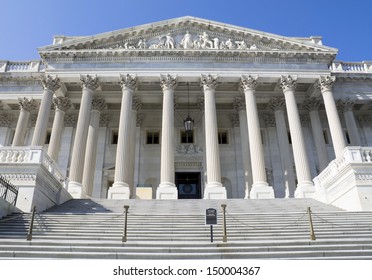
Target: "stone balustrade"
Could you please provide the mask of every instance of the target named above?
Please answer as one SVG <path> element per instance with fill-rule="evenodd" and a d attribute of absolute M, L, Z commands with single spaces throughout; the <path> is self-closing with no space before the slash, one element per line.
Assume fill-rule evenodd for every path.
<path fill-rule="evenodd" d="M 44 64 L 40 61 L 24 61 L 20 62 L 4 61 L 0 61 L 0 73 L 3 72 L 40 72 L 44 70 L 45 68 Z"/>
<path fill-rule="evenodd" d="M 64 188 L 67 188 L 67 184 L 68 182 L 66 177 L 64 177 L 54 161 L 50 158 L 42 148 L 43 147 L 0 147 L 0 163 L 28 165 L 31 164 L 39 164 L 43 166 L 55 179 L 61 183 Z"/>
<path fill-rule="evenodd" d="M 372 73 L 372 63 L 371 61 L 365 62 L 342 62 L 338 61 L 340 62 L 333 62 L 330 68 L 331 71 L 339 73 L 347 72 L 362 73 Z"/>

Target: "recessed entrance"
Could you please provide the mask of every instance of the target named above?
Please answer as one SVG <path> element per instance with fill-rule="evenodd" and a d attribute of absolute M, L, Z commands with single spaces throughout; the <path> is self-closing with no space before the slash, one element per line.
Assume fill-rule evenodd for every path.
<path fill-rule="evenodd" d="M 178 192 L 178 199 L 200 199 L 201 197 L 201 181 L 200 179 L 201 177 L 199 172 L 176 172 L 175 175 L 175 179 Z"/>

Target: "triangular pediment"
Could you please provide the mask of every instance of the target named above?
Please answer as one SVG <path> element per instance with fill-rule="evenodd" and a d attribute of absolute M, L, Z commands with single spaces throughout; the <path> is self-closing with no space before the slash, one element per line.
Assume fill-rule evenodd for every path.
<path fill-rule="evenodd" d="M 322 45 L 320 37 L 300 38 L 291 38 L 226 24 L 193 17 L 183 17 L 124 29 L 85 37 L 76 37 L 56 36 L 53 45 L 39 48 L 39 51 L 42 56 L 48 53 L 53 53 L 58 52 L 62 53 L 88 51 L 94 52 L 101 51 L 112 51 L 126 53 L 134 53 L 150 51 L 153 53 L 157 51 L 162 51 L 166 50 L 172 52 L 178 51 L 189 52 L 201 51 L 220 52 L 247 52 L 300 53 L 314 53 L 330 55 L 334 57 L 337 53 L 337 49 L 332 48 Z"/>

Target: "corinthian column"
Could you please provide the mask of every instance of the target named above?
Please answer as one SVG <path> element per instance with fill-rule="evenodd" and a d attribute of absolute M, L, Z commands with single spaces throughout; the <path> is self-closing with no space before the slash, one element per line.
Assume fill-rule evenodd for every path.
<path fill-rule="evenodd" d="M 41 81 L 44 90 L 42 99 L 37 119 L 33 136 L 31 144 L 33 146 L 43 146 L 45 142 L 50 111 L 54 92 L 60 87 L 60 85 L 58 77 L 53 78 L 48 75 L 46 76 L 42 76 Z"/>
<path fill-rule="evenodd" d="M 178 193 L 175 185 L 174 162 L 174 151 L 175 147 L 174 142 L 174 90 L 177 85 L 177 77 L 173 77 L 169 75 L 161 75 L 160 80 L 160 85 L 163 91 L 163 101 L 162 124 L 161 147 L 161 165 L 160 184 L 157 190 L 156 197 L 158 199 L 178 199 Z"/>
<path fill-rule="evenodd" d="M 82 194 L 82 181 L 87 138 L 89 126 L 90 118 L 90 113 L 93 95 L 94 91 L 98 88 L 98 81 L 97 77 L 92 77 L 88 75 L 85 77 L 81 76 L 82 95 L 78 119 L 74 142 L 73 150 L 72 155 L 70 167 L 70 174 L 69 176 L 70 180 L 68 189 L 71 195 L 75 198 L 81 198 Z"/>
<path fill-rule="evenodd" d="M 354 146 L 361 146 L 361 141 L 355 118 L 353 113 L 354 101 L 350 99 L 343 99 L 339 100 L 337 105 L 341 110 L 343 112 L 346 124 L 347 129 L 350 139 L 351 145 Z"/>
<path fill-rule="evenodd" d="M 66 97 L 55 97 L 57 98 L 53 98 L 53 102 L 55 109 L 55 114 L 52 129 L 50 141 L 48 149 L 48 155 L 55 161 L 57 161 L 60 147 L 60 141 L 64 124 L 65 112 L 71 107 L 71 103 L 69 99 Z"/>
<path fill-rule="evenodd" d="M 12 146 L 24 146 L 25 136 L 30 115 L 30 111 L 36 109 L 36 101 L 31 98 L 29 99 L 24 97 L 23 99 L 19 98 L 18 101 L 19 106 L 20 110 L 20 114 L 18 120 L 14 136 L 12 144 Z"/>
<path fill-rule="evenodd" d="M 92 100 L 91 112 L 90 117 L 90 124 L 88 132 L 87 143 L 84 164 L 83 178 L 82 182 L 83 188 L 82 193 L 82 197 L 87 197 L 85 196 L 92 197 L 94 177 L 97 151 L 98 132 L 100 121 L 100 112 L 106 107 L 106 103 L 104 99 L 95 97 Z"/>
<path fill-rule="evenodd" d="M 244 90 L 246 106 L 248 129 L 250 152 L 252 164 L 252 176 L 253 182 L 250 194 L 250 198 L 274 198 L 274 192 L 272 187 L 268 185 L 267 181 L 263 148 L 262 144 L 261 133 L 256 102 L 255 91 L 257 84 L 257 78 L 250 76 L 241 75 L 241 86 Z"/>
<path fill-rule="evenodd" d="M 206 158 L 207 172 L 207 181 L 206 186 L 204 192 L 204 199 L 226 199 L 226 190 L 223 186 L 221 182 L 220 160 L 218 139 L 217 122 L 215 98 L 215 89 L 217 85 L 217 78 L 210 75 L 201 75 L 201 85 L 204 91 L 205 117 Z"/>
<path fill-rule="evenodd" d="M 295 98 L 294 92 L 296 85 L 296 80 L 290 76 L 282 77 L 281 80 L 280 85 L 283 91 L 285 98 L 288 118 L 290 131 L 291 135 L 293 152 L 296 169 L 298 183 L 295 195 L 297 197 L 305 197 L 314 192 L 314 186 L 312 180 L 309 163 L 304 140 L 300 118 Z"/>
<path fill-rule="evenodd" d="M 335 151 L 336 158 L 342 155 L 342 150 L 346 147 L 346 143 L 344 137 L 342 128 L 337 109 L 333 95 L 332 88 L 335 81 L 335 77 L 331 76 L 327 76 L 325 77 L 320 77 L 317 86 L 321 91 L 323 98 L 330 130 L 334 149 Z"/>
<path fill-rule="evenodd" d="M 269 101 L 269 107 L 274 111 L 275 117 L 275 121 L 278 139 L 280 155 L 283 174 L 285 189 L 285 197 L 294 197 L 296 187 L 295 183 L 295 179 L 290 149 L 288 138 L 285 116 L 285 100 L 282 98 L 274 98 Z"/>
<path fill-rule="evenodd" d="M 122 88 L 122 98 L 120 115 L 119 126 L 118 141 L 116 154 L 115 177 L 113 186 L 109 188 L 108 197 L 110 199 L 130 199 L 130 180 L 129 176 L 130 164 L 130 150 L 135 148 L 130 145 L 131 133 L 131 116 L 133 93 L 137 85 L 137 78 L 128 74 L 120 77 L 120 84 Z"/>
<path fill-rule="evenodd" d="M 305 109 L 309 112 L 312 132 L 316 149 L 319 166 L 319 172 L 326 168 L 329 162 L 328 155 L 324 138 L 323 131 L 320 120 L 319 113 L 320 100 L 315 98 L 310 98 L 305 100 L 303 107 Z"/>

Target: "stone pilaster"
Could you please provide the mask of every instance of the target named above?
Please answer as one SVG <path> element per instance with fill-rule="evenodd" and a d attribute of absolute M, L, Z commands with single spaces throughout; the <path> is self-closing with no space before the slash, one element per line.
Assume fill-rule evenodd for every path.
<path fill-rule="evenodd" d="M 275 117 L 275 121 L 278 139 L 281 163 L 283 175 L 284 184 L 285 192 L 285 197 L 294 197 L 296 188 L 294 171 L 293 168 L 293 163 L 290 151 L 290 147 L 288 139 L 288 134 L 286 125 L 285 114 L 285 98 L 272 98 L 269 102 L 269 107 L 273 110 Z"/>
<path fill-rule="evenodd" d="M 113 186 L 109 189 L 108 198 L 113 199 L 130 199 L 130 180 L 129 176 L 130 164 L 130 150 L 133 149 L 129 136 L 131 132 L 131 120 L 132 116 L 131 114 L 133 97 L 133 93 L 137 85 L 137 77 L 127 74 L 120 77 L 120 84 L 122 88 L 122 98 L 120 114 L 119 126 L 118 141 L 116 154 L 115 175 L 115 180 Z"/>
<path fill-rule="evenodd" d="M 323 98 L 330 130 L 333 144 L 335 152 L 336 158 L 342 155 L 342 150 L 346 147 L 346 143 L 344 137 L 343 131 L 337 110 L 336 104 L 333 95 L 332 89 L 336 78 L 332 76 L 321 76 L 316 86 L 320 88 Z"/>
<path fill-rule="evenodd" d="M 3 146 L 7 146 L 9 142 L 10 134 L 10 128 L 9 128 L 11 124 L 13 119 L 12 115 L 0 115 L 0 145 Z M 1 104 L 0 106 L 1 108 Z"/>
<path fill-rule="evenodd" d="M 12 144 L 12 146 L 23 146 L 24 144 L 25 136 L 30 116 L 30 112 L 31 110 L 35 110 L 37 107 L 35 100 L 24 97 L 25 98 L 20 98 L 19 97 L 18 102 L 20 109 L 20 113 L 17 124 Z"/>
<path fill-rule="evenodd" d="M 207 181 L 204 192 L 204 199 L 226 199 L 226 191 L 221 182 L 221 172 L 219 150 L 218 138 L 217 121 L 215 97 L 215 90 L 217 86 L 217 76 L 207 75 L 201 74 L 201 86 L 203 87 L 204 97 L 205 137 L 206 145 L 205 150 L 206 154 L 207 176 Z"/>
<path fill-rule="evenodd" d="M 253 182 L 250 194 L 250 198 L 274 198 L 274 192 L 272 187 L 268 185 L 267 180 L 264 157 L 261 135 L 261 131 L 259 122 L 257 105 L 256 104 L 255 89 L 257 85 L 257 79 L 251 76 L 247 76 L 243 75 L 241 78 L 241 86 L 244 90 L 246 107 L 247 117 L 247 124 L 249 132 L 249 141 L 251 160 L 253 162 L 252 167 L 252 176 Z"/>
<path fill-rule="evenodd" d="M 77 124 L 72 155 L 70 167 L 70 174 L 69 191 L 74 198 L 81 198 L 82 194 L 82 181 L 86 148 L 86 144 L 89 126 L 90 119 L 90 115 L 92 100 L 94 92 L 99 86 L 98 82 L 98 78 L 87 75 L 80 78 L 82 90 L 82 95 L 81 102 Z"/>
<path fill-rule="evenodd" d="M 309 98 L 304 101 L 303 105 L 302 105 L 304 109 L 308 111 L 310 118 L 312 133 L 317 154 L 319 172 L 320 172 L 327 167 L 329 162 L 327 150 L 320 118 L 319 114 L 320 100 L 316 98 Z"/>
<path fill-rule="evenodd" d="M 364 134 L 365 139 L 367 146 L 372 146 L 372 116 L 370 115 L 360 115 L 358 119 L 360 124 L 361 124 Z"/>
<path fill-rule="evenodd" d="M 55 114 L 52 129 L 51 136 L 48 149 L 48 155 L 55 161 L 57 161 L 60 147 L 60 142 L 62 133 L 64 126 L 65 113 L 71 106 L 71 102 L 68 97 L 55 97 L 54 99 L 53 97 L 53 102 L 55 110 Z"/>
<path fill-rule="evenodd" d="M 347 129 L 350 139 L 351 145 L 354 146 L 361 146 L 361 140 L 359 132 L 357 126 L 353 111 L 354 104 L 355 104 L 354 100 L 348 99 L 340 99 L 337 103 L 337 107 L 343 112 Z"/>
<path fill-rule="evenodd" d="M 177 85 L 177 77 L 174 77 L 168 74 L 169 75 L 161 75 L 160 80 L 160 85 L 163 91 L 163 101 L 162 124 L 161 149 L 160 184 L 157 189 L 156 198 L 159 199 L 178 199 L 178 193 L 175 185 L 174 152 L 174 91 Z"/>
<path fill-rule="evenodd" d="M 43 75 L 41 78 L 41 82 L 43 87 L 43 95 L 39 110 L 34 132 L 33 137 L 31 143 L 32 146 L 43 146 L 45 143 L 45 139 L 46 137 L 49 118 L 52 102 L 53 95 L 56 90 L 58 90 L 60 86 L 60 82 L 58 77 L 54 78 L 48 75 L 47 76 Z"/>
<path fill-rule="evenodd" d="M 284 77 L 283 75 L 280 81 L 280 85 L 284 93 L 287 111 L 288 119 L 292 142 L 292 146 L 294 158 L 296 169 L 297 178 L 298 182 L 297 187 L 295 194 L 296 197 L 305 197 L 309 195 L 314 192 L 314 186 L 312 182 L 312 179 L 306 147 L 301 124 L 300 118 L 294 93 L 295 88 L 297 83 L 295 78 L 291 76 Z"/>

